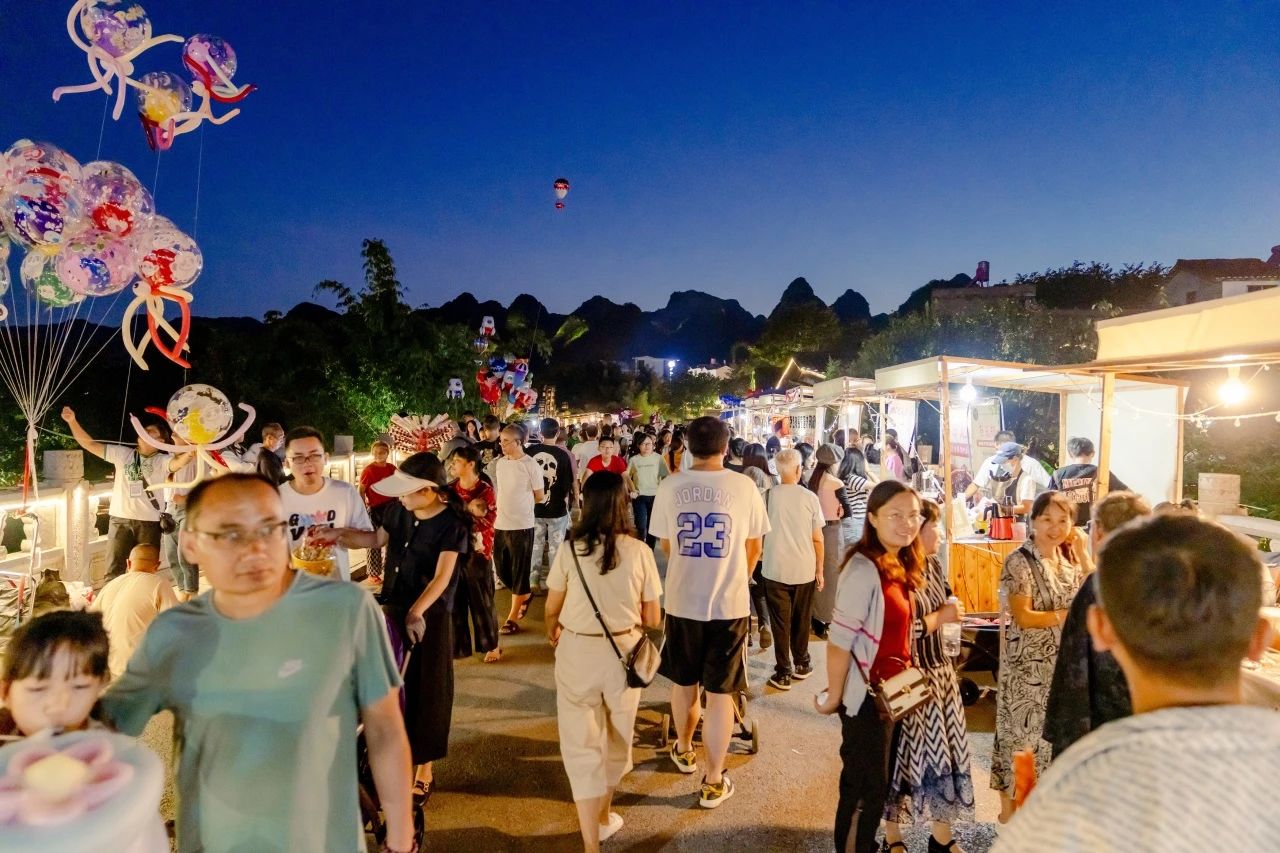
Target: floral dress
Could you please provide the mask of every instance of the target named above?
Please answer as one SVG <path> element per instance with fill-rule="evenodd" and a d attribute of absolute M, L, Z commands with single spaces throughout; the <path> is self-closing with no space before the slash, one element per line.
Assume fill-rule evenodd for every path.
<path fill-rule="evenodd" d="M 971 770 L 971 752 L 967 734 L 966 719 L 953 662 L 943 653 L 941 633 L 924 634 L 922 619 L 945 605 L 949 593 L 941 564 L 936 557 L 930 557 L 926 566 L 925 585 L 912 594 L 913 617 L 911 660 L 925 674 L 934 699 L 900 722 L 889 798 L 886 803 L 885 819 L 897 823 L 932 820 L 954 823 L 974 820 L 974 794 Z"/>
<path fill-rule="evenodd" d="M 1010 792 L 1013 784 L 1012 754 L 1028 747 L 1036 752 L 1037 774 L 1043 774 L 1051 760 L 1051 746 L 1042 738 L 1047 702 L 1057 657 L 1061 634 L 1060 627 L 1020 628 L 1012 620 L 1006 630 L 1006 645 L 1000 665 L 995 734 L 992 759 L 991 788 Z M 1029 596 L 1032 611 L 1068 610 L 1084 578 L 1084 570 L 1065 561 L 1060 571 L 1042 559 L 1033 542 L 1029 541 L 1005 558 L 999 583 L 1008 596 Z"/>

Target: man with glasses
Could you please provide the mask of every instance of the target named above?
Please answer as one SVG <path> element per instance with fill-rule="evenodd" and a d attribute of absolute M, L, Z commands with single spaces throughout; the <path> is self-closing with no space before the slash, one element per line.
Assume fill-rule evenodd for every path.
<path fill-rule="evenodd" d="M 307 531 L 313 527 L 374 529 L 366 507 L 356 488 L 350 484 L 328 478 L 324 475 L 327 463 L 323 434 L 312 427 L 304 426 L 291 429 L 285 438 L 285 454 L 294 478 L 279 487 L 289 529 L 290 551 L 306 544 Z M 351 579 L 349 552 L 344 548 L 336 546 L 335 553 L 337 568 L 342 580 Z"/>
<path fill-rule="evenodd" d="M 121 677 L 102 700 L 107 715 L 121 731 L 138 736 L 152 716 L 164 709 L 174 712 L 178 799 L 177 840 L 178 850 L 363 850 L 355 751 L 357 723 L 363 723 L 374 781 L 388 825 L 387 850 L 413 851 L 410 753 L 399 704 L 399 679 L 380 610 L 365 590 L 290 570 L 289 527 L 276 487 L 256 474 L 229 474 L 201 483 L 190 493 L 180 543 L 187 560 L 199 565 L 213 591 L 163 612 L 155 619 Z"/>

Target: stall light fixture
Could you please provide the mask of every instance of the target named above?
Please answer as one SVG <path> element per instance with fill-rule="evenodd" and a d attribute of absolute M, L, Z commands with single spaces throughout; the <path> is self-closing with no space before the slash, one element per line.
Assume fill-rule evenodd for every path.
<path fill-rule="evenodd" d="M 1218 388 L 1219 397 L 1224 404 L 1233 406 L 1242 403 L 1248 395 L 1247 387 L 1240 381 L 1240 366 L 1229 366 L 1227 370 L 1228 379 Z"/>
<path fill-rule="evenodd" d="M 978 395 L 977 390 L 973 384 L 971 378 L 966 378 L 965 384 L 959 392 L 959 396 L 962 401 L 966 403 L 972 403 L 977 399 Z"/>

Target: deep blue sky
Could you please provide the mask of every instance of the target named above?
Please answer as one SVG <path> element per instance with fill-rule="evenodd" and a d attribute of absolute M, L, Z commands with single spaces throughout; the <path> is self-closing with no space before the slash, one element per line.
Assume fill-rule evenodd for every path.
<path fill-rule="evenodd" d="M 924 280 L 972 271 L 977 259 L 990 258 L 994 279 L 1080 260 L 1173 262 L 1178 257 L 1262 256 L 1280 237 L 1280 7 L 1273 3 L 658 3 L 500 3 L 142 0 L 158 32 L 222 34 L 240 54 L 239 80 L 259 83 L 239 118 L 205 131 L 198 228 L 207 268 L 195 289 L 198 314 L 258 314 L 308 299 L 315 282 L 330 277 L 358 285 L 360 240 L 371 235 L 387 240 L 413 303 L 439 304 L 464 290 L 505 301 L 524 291 L 565 312 L 596 293 L 655 309 L 672 290 L 694 288 L 739 299 L 750 311 L 768 312 L 790 279 L 801 274 L 828 300 L 855 286 L 877 311 L 893 309 Z M 63 32 L 66 2 L 6 2 L 0 18 L 0 146 L 24 136 L 56 142 L 87 162 L 97 149 L 103 98 L 98 94 L 49 99 L 54 86 L 87 81 L 84 59 Z M 188 230 L 195 228 L 199 133 L 183 136 L 159 162 L 158 208 Z M 157 166 L 131 113 L 106 126 L 101 156 L 124 162 L 149 184 Z M 179 68 L 179 47 L 167 44 L 143 58 L 139 69 Z M 551 183 L 562 174 L 574 183 L 566 211 L 554 211 Z"/>

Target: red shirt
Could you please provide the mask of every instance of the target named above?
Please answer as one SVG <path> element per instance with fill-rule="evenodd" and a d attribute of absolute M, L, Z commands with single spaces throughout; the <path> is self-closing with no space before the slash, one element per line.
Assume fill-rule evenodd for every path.
<path fill-rule="evenodd" d="M 473 521 L 473 543 L 475 551 L 487 558 L 491 557 L 493 552 L 494 528 L 496 517 L 496 494 L 491 484 L 481 478 L 472 489 L 468 490 L 456 480 L 450 485 L 464 503 L 464 507 L 474 499 L 479 498 L 485 500 L 488 510 L 484 517 L 471 516 L 469 506 L 467 511 Z"/>
<path fill-rule="evenodd" d="M 395 499 L 379 494 L 371 488 L 374 484 L 392 475 L 397 468 L 391 463 L 383 463 L 371 462 L 363 469 L 360 480 L 365 500 L 369 508 L 373 508 Z"/>
<path fill-rule="evenodd" d="M 870 671 L 871 684 L 875 684 L 901 672 L 909 665 L 912 610 L 911 601 L 905 581 L 889 581 L 881 574 L 881 583 L 885 606 L 882 632 L 876 657 Z"/>
<path fill-rule="evenodd" d="M 619 474 L 624 474 L 627 469 L 627 463 L 619 455 L 614 455 L 607 466 L 603 463 L 603 456 L 597 455 L 588 462 L 587 469 L 592 472 L 607 471 Z"/>

